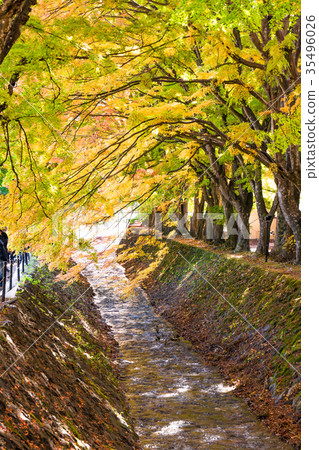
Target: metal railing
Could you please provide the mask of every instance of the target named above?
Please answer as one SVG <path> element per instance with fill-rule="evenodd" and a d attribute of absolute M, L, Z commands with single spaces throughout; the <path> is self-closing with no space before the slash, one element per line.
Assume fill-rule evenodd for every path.
<path fill-rule="evenodd" d="M 0 289 L 1 293 L 1 301 L 4 302 L 6 297 L 6 293 L 11 291 L 18 283 L 21 279 L 21 275 L 25 272 L 27 266 L 29 265 L 31 257 L 30 253 L 26 252 L 21 252 L 16 256 L 12 257 L 12 255 L 9 256 L 9 261 L 0 261 L 0 281 L 1 285 Z"/>

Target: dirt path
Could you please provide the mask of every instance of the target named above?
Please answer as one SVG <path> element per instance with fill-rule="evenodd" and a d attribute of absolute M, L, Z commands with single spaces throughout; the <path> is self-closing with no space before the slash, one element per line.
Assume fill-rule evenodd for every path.
<path fill-rule="evenodd" d="M 279 262 L 268 259 L 267 264 L 265 261 L 265 257 L 256 254 L 252 252 L 242 252 L 237 254 L 223 249 L 218 246 L 213 246 L 206 243 L 202 241 L 194 239 L 187 239 L 180 237 L 173 240 L 179 242 L 183 244 L 188 245 L 206 250 L 215 253 L 222 255 L 225 257 L 235 259 L 239 261 L 248 263 L 264 269 L 268 269 L 269 271 L 278 273 L 292 277 L 297 279 L 301 279 L 301 266 L 296 266 L 292 263 L 284 262 Z"/>

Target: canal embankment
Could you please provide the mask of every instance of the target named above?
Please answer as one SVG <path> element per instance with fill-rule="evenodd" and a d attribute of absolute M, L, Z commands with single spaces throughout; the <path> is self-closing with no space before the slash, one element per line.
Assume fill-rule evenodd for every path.
<path fill-rule="evenodd" d="M 17 292 L 15 302 L 7 305 L 0 311 L 0 449 L 63 449 L 139 449 L 138 439 L 131 420 L 125 395 L 123 391 L 118 368 L 118 346 L 110 332 L 110 328 L 103 322 L 98 309 L 93 300 L 94 292 L 84 277 L 69 285 L 56 279 L 57 273 L 52 273 L 43 267 L 36 270 L 24 283 L 23 289 Z"/>
<path fill-rule="evenodd" d="M 293 448 L 268 431 L 251 412 L 243 400 L 233 395 L 234 383 L 228 383 L 214 366 L 207 364 L 195 350 L 192 344 L 178 333 L 171 324 L 156 312 L 144 290 L 137 286 L 133 290 L 123 267 L 117 263 L 114 253 L 104 252 L 109 243 L 104 239 L 98 239 L 94 244 L 97 256 L 96 262 L 87 265 L 83 272 L 89 281 L 95 293 L 95 302 L 101 312 L 102 317 L 111 327 L 113 335 L 119 344 L 121 376 L 142 449 L 177 450 L 239 449 L 286 450 Z"/>
<path fill-rule="evenodd" d="M 235 387 L 234 394 L 242 398 L 260 421 L 276 435 L 298 448 L 300 444 L 300 280 L 262 267 L 240 260 L 240 255 L 230 257 L 177 242 L 165 240 L 156 240 L 148 236 L 129 236 L 122 241 L 122 247 L 119 252 L 121 263 L 125 266 L 127 275 L 134 285 L 137 279 L 146 292 L 156 311 L 173 325 L 178 335 L 189 340 L 197 351 L 210 365 L 218 367 L 223 376 Z"/>

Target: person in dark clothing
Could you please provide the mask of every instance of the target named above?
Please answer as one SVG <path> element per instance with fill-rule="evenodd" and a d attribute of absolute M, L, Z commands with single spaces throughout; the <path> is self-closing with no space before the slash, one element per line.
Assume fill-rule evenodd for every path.
<path fill-rule="evenodd" d="M 8 240 L 8 236 L 4 230 L 0 230 L 0 286 L 2 286 L 4 262 L 8 262 L 8 252 L 7 248 Z"/>
<path fill-rule="evenodd" d="M 5 245 L 1 239 L 0 240 L 0 261 L 8 261 L 8 253 Z"/>
<path fill-rule="evenodd" d="M 6 250 L 7 252 L 8 250 L 7 251 L 8 242 L 8 236 L 6 232 L 4 231 L 6 230 L 0 229 L 0 240 L 4 243 Z"/>

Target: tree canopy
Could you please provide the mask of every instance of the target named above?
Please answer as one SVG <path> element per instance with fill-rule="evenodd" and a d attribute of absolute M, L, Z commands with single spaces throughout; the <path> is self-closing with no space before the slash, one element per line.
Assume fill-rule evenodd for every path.
<path fill-rule="evenodd" d="M 221 212 L 225 222 L 235 212 L 237 220 L 249 228 L 249 218 L 253 205 L 257 209 L 261 231 L 257 251 L 265 251 L 265 215 L 278 211 L 277 226 L 286 237 L 294 236 L 296 261 L 300 262 L 300 3 L 295 1 L 235 0 L 231 2 L 194 0 L 128 1 L 106 0 L 81 2 L 73 0 L 61 2 L 13 2 L 26 8 L 17 31 L 5 30 L 16 41 L 10 50 L 0 32 L 2 50 L 0 116 L 2 133 L 0 162 L 7 194 L 1 196 L 2 223 L 8 226 L 17 246 L 32 245 L 34 251 L 52 261 L 60 262 L 68 258 L 72 250 L 71 239 L 62 239 L 52 231 L 63 213 L 70 217 L 80 210 L 82 223 L 94 223 L 107 219 L 129 203 L 165 211 L 181 210 L 183 203 L 192 200 L 194 212 Z M 238 250 L 249 250 L 249 241 L 239 230 L 239 237 L 230 244 Z M 2 2 L 0 14 L 12 17 L 13 7 Z M 203 236 L 203 230 L 193 220 L 191 232 L 196 236 Z M 215 225 L 215 240 L 221 240 L 223 223 Z M 278 244 L 279 252 L 285 245 L 284 238 Z M 274 188 L 265 192 L 266 184 Z"/>

